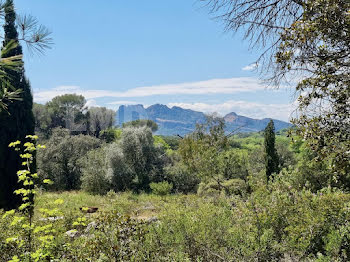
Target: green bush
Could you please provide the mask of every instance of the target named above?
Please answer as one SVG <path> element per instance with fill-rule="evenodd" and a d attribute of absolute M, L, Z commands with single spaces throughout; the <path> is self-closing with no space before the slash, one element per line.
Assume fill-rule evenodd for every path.
<path fill-rule="evenodd" d="M 179 195 L 176 200 L 179 204 L 170 203 L 165 205 L 160 217 L 161 223 L 151 227 L 145 244 L 147 249 L 153 254 L 158 255 L 151 261 L 232 261 L 237 261 L 231 256 L 230 251 L 236 243 L 231 240 L 230 232 L 232 220 L 229 204 L 219 199 L 215 202 L 208 202 L 201 199 L 191 197 L 185 198 Z"/>
<path fill-rule="evenodd" d="M 113 128 L 109 128 L 100 132 L 100 139 L 103 140 L 107 143 L 111 143 L 116 141 L 120 139 L 121 137 L 122 131 L 121 129 Z"/>
<path fill-rule="evenodd" d="M 297 190 L 287 181 L 276 176 L 276 181 L 259 188 L 246 198 L 218 195 L 214 198 L 200 197 L 193 195 L 179 195 L 169 196 L 166 201 L 154 195 L 111 194 L 107 197 L 92 196 L 82 193 L 63 193 L 62 198 L 67 199 L 61 207 L 64 212 L 64 219 L 53 222 L 54 230 L 54 248 L 50 248 L 51 257 L 65 261 L 206 261 L 325 261 L 349 261 L 350 253 L 350 234 L 349 230 L 350 212 L 350 194 L 332 189 L 324 189 L 315 193 L 308 190 Z M 0 253 L 0 261 L 7 261 L 15 255 L 20 255 L 24 250 L 10 243 L 6 243 L 6 239 L 21 231 L 20 224 L 12 227 L 9 217 L 0 217 L 0 247 L 3 252 Z M 91 205 L 101 207 L 98 213 L 84 217 L 93 219 L 96 224 L 88 233 L 84 233 L 87 226 L 79 225 L 78 229 L 81 235 L 75 238 L 69 238 L 63 234 L 70 229 L 81 213 L 77 207 L 85 205 Z M 155 213 L 160 222 L 149 222 L 145 224 L 113 212 L 103 212 L 109 207 L 130 214 L 139 207 L 152 206 L 152 211 L 146 210 L 144 214 Z M 57 198 L 58 194 L 46 193 L 43 199 L 39 200 L 37 209 L 50 208 L 47 202 Z M 43 216 L 39 210 L 38 217 Z M 41 244 L 35 241 L 34 246 Z"/>
<path fill-rule="evenodd" d="M 79 161 L 75 169 L 79 170 L 83 173 L 82 178 L 82 188 L 88 192 L 95 194 L 106 194 L 109 190 L 120 191 L 132 190 L 138 192 L 142 190 L 149 191 L 149 183 L 156 182 L 164 180 L 163 167 L 165 165 L 167 158 L 163 147 L 155 146 L 151 130 L 146 127 L 138 127 L 132 128 L 128 127 L 123 130 L 120 141 L 108 144 L 101 149 L 94 150 L 89 153 Z"/>
<path fill-rule="evenodd" d="M 225 179 L 225 180 L 234 179 L 241 179 L 246 180 L 248 176 L 248 155 L 246 150 L 232 149 L 223 152 L 219 155 L 217 165 L 217 175 Z"/>
<path fill-rule="evenodd" d="M 227 195 L 239 195 L 244 196 L 247 192 L 247 185 L 245 181 L 241 179 L 229 179 L 231 180 L 222 181 L 219 185 L 219 183 L 215 181 L 208 183 L 204 183 L 202 182 L 199 186 L 198 191 L 198 195 L 203 196 L 214 196 L 222 194 Z"/>
<path fill-rule="evenodd" d="M 80 164 L 82 167 L 82 175 L 81 179 L 82 183 L 82 189 L 92 194 L 102 194 L 100 195 L 106 194 L 110 190 L 111 186 L 111 182 L 107 175 L 108 169 L 106 162 L 106 151 L 103 147 L 99 149 L 93 150 L 87 153 L 86 157 L 81 159 Z"/>
<path fill-rule="evenodd" d="M 47 150 L 39 151 L 37 156 L 39 176 L 43 179 L 50 179 L 55 183 L 48 188 L 56 190 L 75 190 L 80 188 L 82 171 L 79 162 L 80 158 L 86 155 L 90 150 L 98 148 L 101 145 L 100 140 L 90 136 L 83 135 L 71 136 L 68 129 L 57 128 L 52 131 L 52 137 L 46 142 Z"/>
<path fill-rule="evenodd" d="M 162 196 L 170 194 L 172 189 L 173 189 L 173 185 L 168 183 L 169 182 L 164 181 L 164 182 L 155 183 L 151 183 L 150 186 L 151 189 L 153 194 L 157 195 Z"/>
<path fill-rule="evenodd" d="M 131 127 L 132 128 L 145 128 L 143 127 L 149 128 L 152 132 L 156 132 L 158 130 L 158 126 L 157 123 L 151 120 L 143 119 L 138 119 L 140 120 L 136 120 L 124 123 L 122 127 L 125 128 Z"/>
<path fill-rule="evenodd" d="M 328 189 L 316 194 L 306 190 L 297 191 L 287 183 L 277 182 L 268 190 L 262 188 L 251 195 L 247 201 L 235 201 L 232 215 L 232 227 L 230 233 L 236 244 L 235 250 L 241 254 L 239 261 L 246 261 L 248 257 L 259 258 L 263 261 L 279 261 L 284 258 L 296 261 L 316 261 L 318 256 L 329 257 L 329 261 L 347 261 L 349 252 L 348 235 L 344 230 L 347 226 L 350 213 L 348 211 L 350 195 Z"/>
<path fill-rule="evenodd" d="M 147 127 L 128 127 L 123 129 L 122 137 L 120 143 L 120 147 L 124 156 L 124 161 L 129 168 L 133 179 L 133 190 L 138 191 L 149 191 L 149 184 L 152 182 L 157 182 L 163 180 L 163 167 L 165 163 L 166 154 L 163 149 L 155 146 L 154 144 L 154 140 L 151 129 Z"/>
<path fill-rule="evenodd" d="M 170 257 L 176 262 L 180 256 L 185 261 L 327 261 L 348 261 L 350 257 L 350 232 L 348 222 L 350 218 L 349 205 L 350 195 L 338 191 L 324 190 L 315 194 L 307 190 L 298 191 L 283 183 L 280 182 L 272 185 L 271 191 L 265 188 L 261 188 L 246 199 L 235 197 L 226 198 L 221 196 L 210 198 L 185 199 L 179 195 L 176 200 L 179 204 L 169 203 L 165 205 L 160 217 L 161 222 L 151 228 L 147 238 L 146 246 L 150 252 L 155 253 L 164 260 Z"/>
<path fill-rule="evenodd" d="M 173 184 L 173 188 L 176 193 L 185 193 L 183 194 L 193 193 L 197 192 L 197 189 L 200 182 L 200 180 L 197 175 L 190 172 L 189 171 L 186 167 L 186 166 L 179 162 L 176 162 L 175 164 L 167 166 L 165 170 L 168 181 Z"/>
<path fill-rule="evenodd" d="M 106 148 L 106 154 L 108 169 L 108 177 L 110 181 L 111 185 L 111 189 L 117 192 L 129 190 L 133 188 L 133 183 L 134 175 L 130 166 L 128 165 L 123 152 L 118 143 L 113 143 Z"/>
<path fill-rule="evenodd" d="M 148 258 L 149 254 L 144 248 L 145 236 L 147 232 L 147 228 L 145 224 L 115 212 L 109 212 L 100 214 L 87 235 L 78 238 L 67 245 L 63 257 L 64 257 L 63 261 L 150 261 Z"/>
<path fill-rule="evenodd" d="M 90 193 L 104 195 L 110 190 L 114 190 L 115 192 L 130 190 L 133 186 L 133 181 L 134 175 L 131 169 L 127 164 L 123 153 L 120 147 L 117 143 L 113 143 L 102 148 L 90 151 L 87 156 L 81 159 L 79 163 L 82 167 L 82 189 Z"/>

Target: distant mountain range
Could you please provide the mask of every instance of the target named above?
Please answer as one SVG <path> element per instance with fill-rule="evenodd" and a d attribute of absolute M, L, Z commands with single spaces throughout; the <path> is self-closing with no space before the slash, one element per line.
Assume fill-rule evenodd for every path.
<path fill-rule="evenodd" d="M 116 123 L 121 126 L 123 123 L 140 119 L 149 119 L 155 121 L 159 127 L 157 134 L 162 135 L 185 135 L 191 132 L 195 129 L 196 123 L 205 123 L 205 115 L 203 112 L 199 112 L 174 106 L 175 107 L 170 108 L 165 105 L 156 104 L 146 108 L 140 104 L 138 105 L 123 105 L 119 107 L 116 116 Z M 231 132 L 239 128 L 238 132 L 256 132 L 264 130 L 270 120 L 268 117 L 260 120 L 238 115 L 233 112 L 224 116 L 227 132 Z M 293 126 L 290 123 L 273 119 L 276 131 Z"/>

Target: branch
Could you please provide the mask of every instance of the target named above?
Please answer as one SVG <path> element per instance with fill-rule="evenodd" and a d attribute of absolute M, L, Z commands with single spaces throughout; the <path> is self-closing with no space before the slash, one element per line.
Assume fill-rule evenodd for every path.
<path fill-rule="evenodd" d="M 247 125 L 247 124 L 240 126 L 232 131 L 227 135 L 226 136 L 227 138 L 230 137 L 236 133 L 234 132 L 236 132 L 244 127 L 248 126 Z"/>
<path fill-rule="evenodd" d="M 51 32 L 44 26 L 39 24 L 36 18 L 32 16 L 28 15 L 18 16 L 17 21 L 17 25 L 19 29 L 20 38 L 17 40 L 25 42 L 30 53 L 35 53 L 43 54 L 45 50 L 50 48 L 53 43 L 53 39 L 51 37 Z"/>

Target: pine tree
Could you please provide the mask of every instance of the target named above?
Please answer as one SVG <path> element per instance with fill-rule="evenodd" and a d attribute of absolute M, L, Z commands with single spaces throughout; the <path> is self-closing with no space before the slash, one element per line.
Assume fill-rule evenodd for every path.
<path fill-rule="evenodd" d="M 269 181 L 273 178 L 273 174 L 279 172 L 279 159 L 276 148 L 275 147 L 275 129 L 273 120 L 270 120 L 265 130 L 265 135 L 264 133 L 265 139 L 264 138 L 265 152 L 265 162 L 267 181 Z"/>
<path fill-rule="evenodd" d="M 22 169 L 21 162 L 18 153 L 10 149 L 8 146 L 12 141 L 25 141 L 26 135 L 34 134 L 35 123 L 32 110 L 33 104 L 33 99 L 29 82 L 25 77 L 23 65 L 19 70 L 14 71 L 8 70 L 7 73 L 10 79 L 11 86 L 17 90 L 21 90 L 20 101 L 14 101 L 8 105 L 8 112 L 4 111 L 0 112 L 0 208 L 11 209 L 17 207 L 20 201 L 13 193 L 17 186 L 17 171 Z M 4 7 L 5 13 L 4 35 L 3 48 L 4 48 L 12 41 L 16 42 L 16 47 L 7 53 L 6 57 L 14 56 L 23 54 L 21 46 L 18 39 L 18 35 L 15 23 L 16 17 L 13 0 L 7 0 Z"/>

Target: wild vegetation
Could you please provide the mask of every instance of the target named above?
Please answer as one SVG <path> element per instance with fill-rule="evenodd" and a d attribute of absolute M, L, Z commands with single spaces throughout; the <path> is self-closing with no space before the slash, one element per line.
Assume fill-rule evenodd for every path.
<path fill-rule="evenodd" d="M 156 136 L 145 123 L 132 123 L 112 132 L 114 139 L 109 141 L 89 135 L 70 135 L 69 130 L 61 128 L 53 129 L 50 138 L 39 142 L 47 147 L 37 152 L 38 178 L 33 216 L 33 229 L 32 239 L 15 237 L 12 229 L 24 226 L 20 214 L 4 213 L 2 227 L 3 236 L 0 242 L 5 252 L 2 259 L 9 260 L 14 258 L 25 260 L 25 255 L 30 246 L 34 262 L 35 256 L 55 258 L 65 261 L 170 261 L 276 261 L 285 260 L 344 261 L 348 258 L 348 233 L 347 229 L 349 194 L 330 185 L 332 177 L 326 177 L 330 169 L 326 162 L 312 162 L 312 154 L 305 141 L 294 134 L 291 138 L 286 130 L 275 135 L 272 121 L 264 132 L 229 136 L 224 131 L 224 122 L 219 117 L 209 116 L 206 123 L 198 126 L 195 132 L 182 139 Z M 97 213 L 83 213 L 85 208 L 98 207 Z M 42 238 L 49 236 L 49 240 L 43 244 Z M 278 168 L 271 172 L 270 166 Z M 171 141 L 172 147 L 165 141 Z"/>
<path fill-rule="evenodd" d="M 295 128 L 275 133 L 273 121 L 259 133 L 226 134 L 224 120 L 211 114 L 205 123 L 198 124 L 194 132 L 184 137 L 165 137 L 154 135 L 158 125 L 148 119 L 128 123 L 121 127 L 114 127 L 114 112 L 105 108 L 87 108 L 84 96 L 70 94 L 56 97 L 44 105 L 35 104 L 32 109 L 32 99 L 23 68 L 10 72 L 4 67 L 0 71 L 14 83 L 2 88 L 0 120 L 1 128 L 0 161 L 1 189 L 0 194 L 0 261 L 320 261 L 350 261 L 350 179 L 350 124 L 349 51 L 350 5 L 348 1 L 331 0 L 303 1 L 286 0 L 268 1 L 208 0 L 213 6 L 213 12 L 220 12 L 230 30 L 248 26 L 247 36 L 262 44 L 275 40 L 266 53 L 273 63 L 273 80 L 278 83 L 295 71 L 304 74 L 296 89 L 299 94 L 299 117 L 294 120 Z M 14 56 L 21 60 L 21 50 L 15 24 L 13 2 L 8 0 L 5 5 L 5 50 L 15 39 Z M 7 93 L 7 87 L 14 87 L 13 93 Z M 24 133 L 35 131 L 36 135 Z"/>

